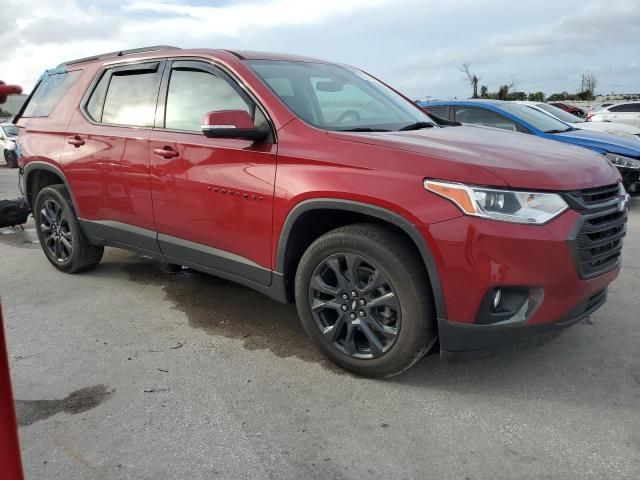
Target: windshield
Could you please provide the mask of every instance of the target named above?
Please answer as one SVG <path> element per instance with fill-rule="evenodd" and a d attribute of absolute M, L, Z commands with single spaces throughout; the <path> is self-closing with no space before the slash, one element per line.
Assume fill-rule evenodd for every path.
<path fill-rule="evenodd" d="M 536 104 L 536 106 L 548 112 L 555 117 L 565 122 L 570 123 L 584 123 L 584 120 L 563 110 L 552 105 L 543 103 Z"/>
<path fill-rule="evenodd" d="M 286 61 L 254 60 L 247 62 L 253 70 L 286 105 L 299 117 L 308 123 L 322 129 L 338 131 L 393 131 L 425 122 L 430 126 L 435 124 L 426 113 L 412 103 L 378 81 L 359 70 L 342 65 Z"/>
<path fill-rule="evenodd" d="M 535 128 L 546 133 L 559 133 L 575 129 L 569 125 L 554 118 L 533 108 L 520 104 L 506 102 L 499 104 L 499 108 L 513 115 L 524 122 L 528 123 Z"/>
<path fill-rule="evenodd" d="M 4 132 L 5 136 L 18 136 L 19 132 L 18 128 L 13 125 L 5 125 L 1 127 Z"/>

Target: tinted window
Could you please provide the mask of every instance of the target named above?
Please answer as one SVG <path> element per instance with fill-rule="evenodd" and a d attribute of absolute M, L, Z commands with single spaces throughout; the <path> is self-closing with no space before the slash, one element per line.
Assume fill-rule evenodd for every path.
<path fill-rule="evenodd" d="M 50 75 L 46 75 L 38 84 L 21 117 L 48 117 L 60 100 L 79 76 L 82 71 L 73 71 Z"/>
<path fill-rule="evenodd" d="M 252 116 L 252 109 L 225 79 L 208 72 L 190 69 L 174 69 L 171 73 L 166 104 L 165 128 L 200 132 L 205 114 L 212 111 L 233 110 L 245 110 Z"/>
<path fill-rule="evenodd" d="M 136 126 L 153 126 L 159 85 L 159 75 L 158 71 L 142 70 L 128 70 L 116 71 L 112 73 L 106 95 L 101 119 L 102 123 Z"/>
<path fill-rule="evenodd" d="M 424 107 L 426 110 L 434 115 L 447 120 L 449 119 L 449 107 L 447 106 L 428 106 Z"/>
<path fill-rule="evenodd" d="M 465 123 L 503 129 L 512 131 L 516 131 L 516 126 L 514 122 L 502 116 L 491 111 L 475 107 L 456 107 L 455 112 L 455 119 L 460 122 Z"/>
<path fill-rule="evenodd" d="M 621 113 L 628 112 L 640 112 L 640 103 L 627 103 L 629 104 L 624 104 L 613 106 L 608 109 L 611 112 L 617 112 Z"/>
<path fill-rule="evenodd" d="M 256 73 L 297 116 L 314 126 L 328 130 L 360 130 L 364 129 L 395 130 L 417 122 L 433 122 L 423 111 L 414 104 L 377 80 L 357 69 L 341 65 L 301 62 L 258 60 L 252 60 L 247 62 Z"/>

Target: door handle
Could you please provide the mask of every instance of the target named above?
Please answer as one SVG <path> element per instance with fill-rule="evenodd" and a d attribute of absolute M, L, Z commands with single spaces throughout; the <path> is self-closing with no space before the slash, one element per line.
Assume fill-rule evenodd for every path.
<path fill-rule="evenodd" d="M 162 148 L 157 148 L 153 150 L 153 153 L 158 156 L 168 159 L 174 158 L 179 156 L 179 153 L 175 150 L 170 147 L 167 146 Z"/>
<path fill-rule="evenodd" d="M 75 136 L 68 137 L 67 143 L 68 143 L 76 147 L 79 147 L 85 144 L 85 142 L 79 135 L 75 135 Z"/>

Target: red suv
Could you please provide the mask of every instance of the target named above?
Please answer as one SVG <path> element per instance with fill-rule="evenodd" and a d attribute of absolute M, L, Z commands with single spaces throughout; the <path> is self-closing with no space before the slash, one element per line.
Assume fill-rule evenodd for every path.
<path fill-rule="evenodd" d="M 239 282 L 282 302 L 296 302 L 301 322 L 317 346 L 338 365 L 368 377 L 390 376 L 409 368 L 439 340 L 440 351 L 455 353 L 502 346 L 548 335 L 580 320 L 605 303 L 607 287 L 618 275 L 628 204 L 617 170 L 594 152 L 529 136 L 433 119 L 410 100 L 360 69 L 307 58 L 254 52 L 158 47 L 125 51 L 67 62 L 45 73 L 18 118 L 19 139 L 26 197 L 33 207 L 39 238 L 48 260 L 61 272 L 76 273 L 96 266 L 106 246 L 121 247 Z"/>

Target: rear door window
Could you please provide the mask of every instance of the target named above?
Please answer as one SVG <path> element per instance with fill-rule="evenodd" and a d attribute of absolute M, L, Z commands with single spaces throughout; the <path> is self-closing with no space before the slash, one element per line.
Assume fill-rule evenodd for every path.
<path fill-rule="evenodd" d="M 112 74 L 106 94 L 102 114 L 102 123 L 131 126 L 152 127 L 154 123 L 156 106 L 160 81 L 160 73 L 156 64 L 155 69 L 115 70 Z"/>
<path fill-rule="evenodd" d="M 491 111 L 475 107 L 460 106 L 455 108 L 455 120 L 459 122 L 496 128 L 512 131 L 517 131 L 515 122 L 509 119 Z"/>
<path fill-rule="evenodd" d="M 80 70 L 65 72 L 50 74 L 46 74 L 38 84 L 35 90 L 24 109 L 21 117 L 27 118 L 32 117 L 48 117 L 61 99 L 81 74 Z"/>

